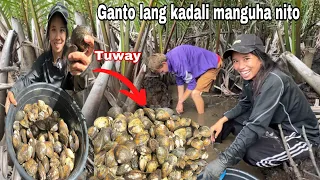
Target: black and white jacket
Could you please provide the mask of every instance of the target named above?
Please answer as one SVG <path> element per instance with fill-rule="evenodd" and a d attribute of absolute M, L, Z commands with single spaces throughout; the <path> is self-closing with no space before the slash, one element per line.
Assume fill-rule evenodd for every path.
<path fill-rule="evenodd" d="M 48 51 L 39 56 L 37 60 L 34 63 L 30 71 L 24 75 L 21 75 L 19 78 L 10 90 L 15 94 L 19 92 L 19 91 L 33 83 L 40 82 L 46 82 L 52 84 L 65 90 L 80 91 L 86 88 L 88 83 L 89 85 L 88 79 L 93 79 L 94 75 L 92 71 L 92 67 L 89 65 L 87 69 L 78 76 L 72 76 L 68 71 L 67 63 L 68 59 L 60 59 L 57 65 L 53 64 L 53 56 L 51 51 Z"/>
<path fill-rule="evenodd" d="M 302 135 L 302 126 L 304 126 L 306 131 L 307 136 L 311 143 L 316 145 L 320 145 L 320 137 L 318 121 L 301 89 L 296 84 L 293 79 L 278 69 L 274 69 L 266 78 L 257 96 L 253 98 L 252 81 L 244 81 L 242 93 L 239 103 L 232 109 L 224 114 L 230 120 L 248 111 L 252 112 L 248 120 L 244 122 L 244 127 L 238 135 L 232 144 L 224 153 L 224 155 L 231 158 L 226 158 L 230 162 L 227 164 L 234 164 L 244 156 L 247 148 L 254 144 L 266 131 L 266 127 L 273 127 L 277 130 L 277 125 L 281 124 L 284 131 L 291 132 L 295 132 L 296 135 Z"/>

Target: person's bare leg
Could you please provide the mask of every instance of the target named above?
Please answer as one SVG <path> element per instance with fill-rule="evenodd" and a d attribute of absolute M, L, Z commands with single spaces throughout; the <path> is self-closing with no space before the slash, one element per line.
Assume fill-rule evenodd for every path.
<path fill-rule="evenodd" d="M 203 114 L 204 112 L 204 102 L 202 97 L 201 96 L 201 92 L 197 90 L 193 90 L 191 94 L 193 100 L 195 104 L 198 114 Z"/>

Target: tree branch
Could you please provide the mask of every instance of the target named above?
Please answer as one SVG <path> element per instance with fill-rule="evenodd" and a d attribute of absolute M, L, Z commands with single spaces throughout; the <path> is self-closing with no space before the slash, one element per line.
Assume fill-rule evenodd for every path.
<path fill-rule="evenodd" d="M 302 125 L 302 130 L 303 136 L 308 146 L 310 158 L 314 167 L 315 167 L 317 175 L 318 175 L 318 176 L 320 180 L 320 172 L 316 163 L 314 155 L 312 149 L 311 145 L 308 139 L 305 131 L 305 127 L 303 126 Z"/>
<path fill-rule="evenodd" d="M 278 127 L 280 131 L 280 135 L 285 149 L 289 160 L 290 164 L 293 168 L 295 174 L 298 180 L 302 180 L 301 174 L 300 173 L 295 163 L 292 158 L 290 153 L 288 149 L 288 146 L 284 137 L 284 134 L 283 133 L 281 124 L 278 124 Z"/>

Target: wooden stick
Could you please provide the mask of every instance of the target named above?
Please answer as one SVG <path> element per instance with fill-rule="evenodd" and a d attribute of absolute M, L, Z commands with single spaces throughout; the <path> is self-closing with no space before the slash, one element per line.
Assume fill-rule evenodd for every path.
<path fill-rule="evenodd" d="M 312 111 L 315 113 L 320 113 L 320 106 L 311 106 Z"/>
<path fill-rule="evenodd" d="M 311 108 L 314 112 L 314 109 L 316 111 L 320 111 L 320 106 L 311 106 Z"/>
<path fill-rule="evenodd" d="M 304 63 L 293 54 L 290 52 L 283 52 L 285 53 L 281 54 L 281 57 L 287 60 L 291 65 L 306 81 L 316 92 L 316 93 L 320 95 L 320 75 L 316 73 L 305 65 Z"/>
<path fill-rule="evenodd" d="M 303 136 L 308 146 L 310 158 L 314 167 L 315 167 L 316 171 L 316 172 L 320 179 L 320 172 L 317 166 L 314 155 L 312 149 L 311 145 L 308 139 L 305 131 L 305 127 L 303 126 L 302 125 L 302 130 Z"/>
<path fill-rule="evenodd" d="M 4 90 L 9 89 L 13 86 L 14 83 L 0 83 L 0 90 Z"/>
<path fill-rule="evenodd" d="M 295 174 L 298 180 L 302 180 L 301 174 L 300 173 L 293 159 L 292 158 L 287 146 L 288 146 L 284 137 L 284 134 L 283 133 L 281 124 L 278 124 L 278 127 L 280 131 L 280 135 L 283 142 L 284 147 L 286 151 L 290 164 L 293 168 Z"/>
<path fill-rule="evenodd" d="M 303 172 L 317 179 L 320 179 L 319 177 L 314 174 L 309 172 L 305 170 L 303 170 Z"/>
<path fill-rule="evenodd" d="M 5 72 L 15 71 L 19 71 L 19 68 L 15 66 L 10 66 L 6 67 L 0 68 L 0 73 Z"/>

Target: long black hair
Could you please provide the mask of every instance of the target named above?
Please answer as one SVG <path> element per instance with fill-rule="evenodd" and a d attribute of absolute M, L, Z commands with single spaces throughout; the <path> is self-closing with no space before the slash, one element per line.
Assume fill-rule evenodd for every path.
<path fill-rule="evenodd" d="M 259 93 L 261 87 L 264 82 L 264 81 L 271 71 L 272 71 L 276 68 L 280 68 L 279 67 L 276 62 L 274 62 L 268 54 L 258 49 L 255 50 L 251 52 L 251 53 L 257 57 L 258 57 L 261 62 L 261 67 L 259 71 L 253 80 L 253 87 L 254 97 L 256 97 Z"/>

